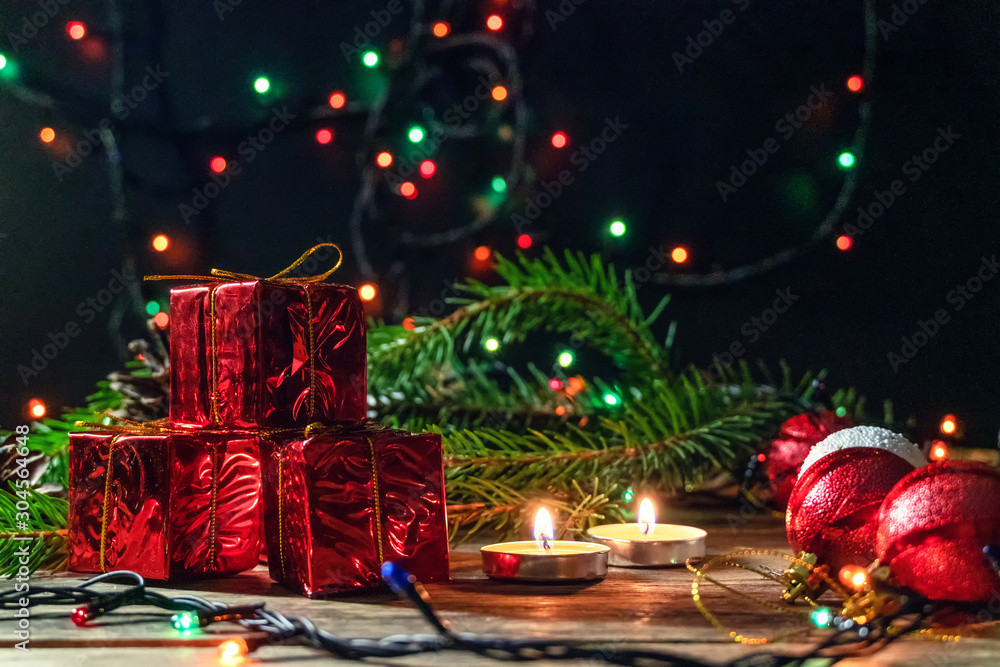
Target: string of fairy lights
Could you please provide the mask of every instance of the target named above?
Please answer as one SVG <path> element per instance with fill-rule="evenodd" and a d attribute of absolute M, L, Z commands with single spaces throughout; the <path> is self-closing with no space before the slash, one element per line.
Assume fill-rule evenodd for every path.
<path fill-rule="evenodd" d="M 352 91 L 338 86 L 323 95 L 324 109 L 310 108 L 301 122 L 321 147 L 338 142 L 336 123 L 345 116 L 364 115 L 366 125 L 355 155 L 362 177 L 348 222 L 354 252 L 352 256 L 366 278 L 359 286 L 359 295 L 376 313 L 382 309 L 383 282 L 402 279 L 405 267 L 376 281 L 377 272 L 369 258 L 367 238 L 383 216 L 379 203 L 386 195 L 408 201 L 418 199 L 424 186 L 443 172 L 434 148 L 447 140 L 499 135 L 510 148 L 507 168 L 489 179 L 483 204 L 472 219 L 443 231 L 420 233 L 400 227 L 397 235 L 408 245 L 433 247 L 465 240 L 498 219 L 514 188 L 523 177 L 527 111 L 522 86 L 518 53 L 512 42 L 529 34 L 536 7 L 530 1 L 493 11 L 500 5 L 489 5 L 473 18 L 463 11 L 456 24 L 447 16 L 458 11 L 454 2 L 441 2 L 433 14 L 423 1 L 413 3 L 406 37 L 382 48 L 371 46 L 360 51 L 356 67 L 382 73 L 388 81 L 373 103 L 352 99 Z M 874 72 L 877 21 L 872 0 L 864 0 L 865 54 L 860 73 L 849 76 L 843 84 L 848 92 L 858 95 L 860 124 L 851 144 L 832 157 L 846 178 L 834 205 L 804 244 L 778 251 L 753 264 L 701 274 L 688 269 L 704 260 L 697 249 L 679 242 L 667 253 L 676 270 L 658 273 L 654 280 L 661 285 L 708 286 L 738 281 L 784 264 L 832 238 L 837 249 L 848 252 L 855 244 L 850 236 L 832 232 L 857 185 L 857 169 L 870 125 L 871 103 L 867 94 Z M 391 105 L 411 101 L 404 90 L 413 81 L 427 81 L 435 58 L 471 52 L 465 57 L 493 76 L 483 103 L 496 107 L 489 123 L 466 122 L 454 128 L 435 112 L 401 127 L 388 119 Z M 112 99 L 121 94 L 124 65 L 121 61 L 121 13 L 116 1 L 109 3 L 108 29 L 92 30 L 77 17 L 65 22 L 65 38 L 83 47 L 91 40 L 110 40 L 114 48 Z M 106 151 L 116 220 L 123 226 L 128 218 L 123 183 L 136 174 L 125 174 L 113 131 L 101 136 Z M 54 106 L 53 97 L 21 81 L 18 61 L 0 53 L 0 83 L 11 87 L 22 99 L 43 106 Z M 74 144 L 73 128 L 46 125 L 38 129 L 38 140 L 56 152 Z M 262 101 L 276 101 L 284 86 L 266 72 L 257 72 L 247 80 Z M 556 155 L 575 146 L 571 131 L 548 124 L 543 135 L 546 145 Z M 202 173 L 193 178 L 228 173 L 234 156 L 220 152 L 201 155 Z M 137 309 L 162 329 L 169 326 L 170 316 L 161 300 L 138 298 Z M 148 247 L 154 256 L 174 253 L 179 245 L 169 233 L 157 231 L 150 236 Z M 470 252 L 473 266 L 485 270 L 496 253 L 490 245 L 475 245 Z M 621 238 L 629 234 L 629 220 L 624 216 L 605 221 L 608 237 Z M 519 250 L 527 251 L 536 245 L 536 233 L 518 233 L 513 240 Z M 406 178 L 385 178 L 390 169 L 404 162 L 413 163 L 412 174 Z M 86 114 L 71 105 L 60 105 L 65 119 L 79 119 L 77 124 L 86 126 Z M 576 361 L 572 350 L 556 351 L 557 367 L 566 369 Z M 36 419 L 45 415 L 45 405 L 35 397 L 26 406 L 27 413 Z M 571 389 L 572 378 L 551 377 L 552 389 Z M 493 337 L 483 342 L 486 353 L 497 354 L 501 343 Z M 610 407 L 621 401 L 615 392 L 606 392 L 603 399 Z M 178 134 L 174 129 L 142 127 L 143 132 Z M 396 307 L 406 309 L 406 296 L 399 290 Z M 413 328 L 412 317 L 403 318 L 403 327 Z M 130 120 L 124 120 L 119 131 L 129 132 Z M 240 132 L 226 128 L 228 136 L 240 136 Z"/>
<path fill-rule="evenodd" d="M 411 74 L 412 63 L 432 53 L 468 47 L 472 44 L 489 47 L 506 68 L 506 81 L 494 83 L 488 96 L 496 105 L 509 105 L 518 117 L 524 114 L 516 52 L 505 42 L 495 37 L 508 29 L 511 18 L 492 11 L 482 18 L 482 25 L 458 36 L 448 21 L 425 17 L 425 3 L 414 3 L 408 41 L 400 48 L 404 55 L 390 69 Z M 359 158 L 363 172 L 358 197 L 352 209 L 350 225 L 357 260 L 364 274 L 373 276 L 375 272 L 368 257 L 364 240 L 364 222 L 374 216 L 375 186 L 381 172 L 396 164 L 406 151 L 406 147 L 369 147 L 383 138 L 382 112 L 391 99 L 393 82 L 390 78 L 387 90 L 371 108 L 361 110 L 369 116 Z M 753 266 L 702 275 L 686 272 L 660 274 L 659 283 L 685 285 L 714 284 L 739 280 L 789 260 L 800 252 L 794 249 L 779 252 Z M 442 245 L 466 238 L 496 219 L 503 200 L 499 200 L 470 222 L 445 232 L 423 234 L 402 230 L 404 242 L 415 245 Z M 517 183 L 523 163 L 523 133 L 515 126 L 502 126 L 515 146 L 515 157 L 507 174 L 493 176 L 488 189 L 501 197 Z M 836 155 L 836 164 L 845 171 L 854 172 L 858 162 L 857 154 L 864 145 L 868 113 L 868 100 L 861 104 L 862 126 L 852 147 Z M 810 242 L 827 237 L 842 208 L 853 192 L 856 179 L 849 173 L 837 204 L 817 230 Z M 867 38 L 863 76 L 856 74 L 845 80 L 846 89 L 861 95 L 873 73 L 874 47 Z M 421 186 L 417 179 L 405 179 L 389 187 L 394 195 L 410 200 L 419 198 Z M 420 123 L 412 123 L 403 134 L 412 147 L 418 147 L 431 139 L 431 129 Z M 71 20 L 65 26 L 67 39 L 77 42 L 103 38 L 92 35 L 83 21 Z M 669 258 L 678 267 L 690 264 L 698 255 L 691 247 L 679 244 L 670 249 Z M 386 59 L 375 47 L 362 52 L 358 60 L 362 67 L 372 69 L 383 67 Z M 264 98 L 273 95 L 276 87 L 267 74 L 259 74 L 251 82 L 254 92 Z M 335 142 L 336 130 L 326 122 L 312 130 L 316 142 L 322 146 Z M 330 92 L 327 101 L 331 110 L 340 111 L 350 106 L 348 93 L 340 89 Z M 570 134 L 557 128 L 547 139 L 553 150 L 562 150 L 572 145 Z M 440 166 L 431 158 L 420 160 L 416 173 L 423 180 L 433 179 Z M 212 155 L 205 161 L 211 174 L 225 173 L 230 163 L 226 155 Z M 627 221 L 621 217 L 606 222 L 610 237 L 624 237 L 628 231 Z M 16 79 L 17 64 L 0 54 L 0 71 L 9 80 Z M 488 263 L 494 251 L 488 246 L 476 246 L 472 252 L 475 262 Z M 170 246 L 166 234 L 156 233 L 150 243 L 155 252 L 167 252 Z M 39 140 L 50 145 L 57 142 L 57 129 L 46 125 L 39 130 Z M 865 0 L 866 38 L 875 34 L 870 0 Z M 528 250 L 535 242 L 531 234 L 516 235 L 515 243 L 519 249 Z M 847 251 L 854 245 L 850 236 L 840 235 L 834 238 L 835 247 Z M 417 44 L 429 36 L 441 42 L 419 49 Z M 474 136 L 481 128 L 463 126 L 461 131 L 465 137 Z M 377 285 L 369 282 L 371 301 L 377 296 Z M 525 18 L 534 15 L 526 6 L 518 10 Z M 436 131 L 449 128 L 441 122 L 434 121 Z M 169 321 L 164 313 L 158 323 Z"/>
<path fill-rule="evenodd" d="M 430 653 L 466 653 L 502 661 L 588 661 L 639 667 L 652 664 L 681 667 L 737 667 L 762 663 L 776 667 L 805 664 L 814 659 L 837 660 L 869 653 L 921 627 L 932 611 L 917 597 L 893 611 L 862 622 L 836 617 L 833 610 L 824 606 L 814 609 L 808 618 L 815 627 L 828 630 L 828 634 L 804 655 L 797 651 L 789 655 L 771 651 L 739 657 L 726 663 L 712 663 L 683 655 L 641 646 L 646 642 L 617 641 L 609 644 L 591 640 L 568 641 L 539 638 L 515 639 L 453 631 L 449 623 L 438 615 L 426 590 L 410 575 L 390 561 L 382 565 L 382 576 L 389 588 L 415 608 L 434 632 L 421 634 L 396 634 L 382 638 L 344 638 L 318 627 L 308 618 L 288 615 L 268 608 L 265 603 L 226 605 L 192 595 L 171 597 L 147 588 L 141 575 L 126 570 L 103 573 L 75 586 L 32 587 L 28 608 L 43 605 L 74 606 L 69 618 L 80 628 L 93 627 L 103 616 L 149 620 L 151 614 L 125 611 L 128 606 L 153 607 L 174 613 L 162 616 L 177 633 L 175 640 L 161 639 L 159 647 L 217 645 L 217 664 L 226 667 L 239 667 L 264 646 L 303 645 L 343 660 L 383 659 Z M 22 609 L 24 593 L 14 589 L 0 592 L 0 609 Z M 125 591 L 108 592 L 96 590 L 99 584 L 126 585 Z M 240 631 L 213 633 L 208 626 L 230 624 Z M 892 631 L 891 625 L 900 619 L 908 620 L 907 631 Z M 866 576 L 859 584 L 856 572 L 850 585 L 857 589 L 868 584 Z M 39 619 L 44 616 L 34 612 L 31 617 Z M 12 621 L 18 618 L 11 614 L 5 616 Z"/>

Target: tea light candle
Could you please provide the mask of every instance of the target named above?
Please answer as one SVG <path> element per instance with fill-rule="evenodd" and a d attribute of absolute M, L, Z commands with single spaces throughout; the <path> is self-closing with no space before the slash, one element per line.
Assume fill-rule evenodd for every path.
<path fill-rule="evenodd" d="M 603 579 L 607 573 L 609 547 L 598 544 L 560 540 L 555 540 L 551 517 L 545 508 L 540 508 L 536 515 L 533 533 L 535 541 L 518 541 L 494 544 L 480 548 L 484 572 L 492 578 L 536 582 L 565 582 Z"/>
<path fill-rule="evenodd" d="M 685 564 L 686 559 L 703 557 L 705 552 L 704 540 L 707 534 L 704 530 L 688 526 L 656 523 L 654 510 L 651 501 L 647 498 L 641 501 L 637 524 L 611 524 L 596 526 L 588 530 L 588 535 L 596 543 L 610 548 L 609 565 L 622 567 L 665 567 Z"/>

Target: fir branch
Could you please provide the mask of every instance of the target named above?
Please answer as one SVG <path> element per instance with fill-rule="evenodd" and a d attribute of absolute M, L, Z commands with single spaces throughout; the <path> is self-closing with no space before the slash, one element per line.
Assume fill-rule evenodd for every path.
<path fill-rule="evenodd" d="M 566 432 L 533 431 L 523 434 L 508 431 L 484 429 L 447 432 L 443 435 L 447 451 L 446 472 L 451 502 L 469 502 L 461 493 L 462 485 L 453 483 L 475 478 L 481 482 L 494 481 L 523 491 L 553 487 L 566 488 L 573 480 L 595 477 L 606 483 L 624 486 L 651 485 L 666 491 L 683 489 L 711 475 L 739 468 L 756 450 L 759 443 L 771 434 L 784 419 L 799 410 L 793 403 L 767 400 L 738 407 L 726 415 L 686 430 L 671 433 L 672 426 L 650 412 L 650 419 L 634 416 L 620 420 L 601 419 L 599 431 L 570 426 Z M 644 411 L 636 407 L 636 414 Z"/>
<path fill-rule="evenodd" d="M 474 280 L 454 286 L 465 297 L 448 299 L 459 308 L 443 319 L 414 318 L 415 326 L 412 331 L 397 327 L 376 326 L 369 331 L 370 387 L 376 396 L 384 396 L 411 384 L 431 384 L 426 379 L 442 372 L 460 376 L 467 368 L 458 353 L 469 354 L 473 347 L 491 336 L 503 343 L 524 341 L 530 332 L 546 332 L 566 334 L 603 352 L 631 378 L 636 380 L 666 373 L 666 351 L 656 341 L 649 327 L 666 303 L 666 296 L 649 317 L 642 313 L 629 270 L 620 279 L 612 265 L 604 266 L 598 254 L 588 258 L 581 253 L 566 252 L 562 261 L 548 248 L 541 259 L 528 259 L 520 255 L 515 262 L 499 257 L 495 269 L 506 285 L 489 286 Z"/>
<path fill-rule="evenodd" d="M 624 506 L 620 501 L 611 499 L 616 487 L 600 492 L 600 481 L 594 478 L 591 490 L 586 490 L 575 481 L 564 491 L 550 491 L 540 497 L 529 497 L 502 483 L 476 479 L 449 484 L 449 492 L 469 498 L 471 502 L 447 506 L 452 544 L 460 544 L 483 532 L 498 534 L 503 539 L 526 538 L 537 507 L 545 506 L 558 517 L 556 538 L 561 539 L 580 537 L 588 528 L 598 524 L 624 520 Z"/>
<path fill-rule="evenodd" d="M 58 571 L 64 569 L 68 547 L 65 528 L 68 520 L 68 500 L 43 494 L 29 488 L 16 490 L 12 484 L 9 490 L 0 490 L 0 577 L 14 577 L 22 565 L 21 554 L 26 544 L 28 549 L 27 566 L 30 572 L 42 569 Z M 18 510 L 19 501 L 24 512 Z"/>

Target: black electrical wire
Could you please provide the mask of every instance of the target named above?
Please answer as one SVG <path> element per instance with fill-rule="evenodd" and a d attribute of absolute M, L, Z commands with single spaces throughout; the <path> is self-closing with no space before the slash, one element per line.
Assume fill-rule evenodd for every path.
<path fill-rule="evenodd" d="M 153 606 L 167 610 L 198 614 L 201 627 L 220 617 L 254 633 L 247 644 L 250 653 L 263 645 L 304 644 L 346 660 L 401 657 L 423 653 L 462 652 L 505 661 L 566 660 L 594 660 L 608 664 L 635 666 L 656 664 L 674 667 L 796 667 L 814 659 L 836 661 L 880 649 L 908 633 L 923 626 L 932 613 L 932 607 L 924 600 L 913 597 L 895 613 L 862 625 L 850 619 L 837 619 L 837 630 L 805 654 L 753 653 L 726 663 L 713 663 L 670 652 L 637 648 L 626 643 L 604 644 L 593 641 L 561 641 L 536 638 L 516 639 L 453 632 L 447 623 L 436 614 L 429 598 L 418 582 L 390 562 L 383 567 L 383 576 L 394 591 L 414 606 L 435 631 L 431 634 L 398 634 L 379 639 L 343 638 L 315 626 L 307 617 L 287 616 L 262 604 L 231 606 L 188 595 L 172 597 L 147 589 L 143 578 L 135 572 L 117 571 L 98 575 L 79 585 L 64 587 L 31 587 L 28 606 L 51 605 L 77 605 L 73 618 L 81 625 L 105 613 L 129 606 Z M 17 609 L 26 593 L 11 590 L 0 592 L 0 609 Z M 126 590 L 110 593 L 94 591 L 95 584 L 126 583 Z M 82 608 L 97 614 L 81 621 L 75 616 Z M 894 624 L 899 621 L 909 621 L 901 631 Z"/>

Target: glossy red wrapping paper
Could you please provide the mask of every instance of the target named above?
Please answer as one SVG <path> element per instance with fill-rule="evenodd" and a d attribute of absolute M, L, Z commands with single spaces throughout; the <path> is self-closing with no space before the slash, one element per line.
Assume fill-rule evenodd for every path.
<path fill-rule="evenodd" d="M 261 537 L 261 482 L 260 453 L 257 439 L 247 435 L 206 433 L 150 435 L 114 435 L 107 432 L 71 433 L 69 455 L 69 569 L 81 572 L 99 572 L 120 569 L 132 570 L 150 579 L 178 579 L 231 574 L 257 566 Z"/>
<path fill-rule="evenodd" d="M 363 307 L 354 287 L 324 283 L 288 285 L 258 281 L 204 284 L 171 289 L 171 424 L 180 427 L 248 428 L 265 427 L 303 427 L 313 422 L 356 421 L 366 417 L 366 349 Z"/>
<path fill-rule="evenodd" d="M 422 582 L 445 580 L 449 577 L 449 553 L 441 442 L 440 435 L 376 431 L 363 435 L 326 435 L 276 442 L 266 457 L 264 474 L 266 539 L 271 577 L 310 598 L 382 587 L 380 568 L 384 561 L 396 562 Z"/>

